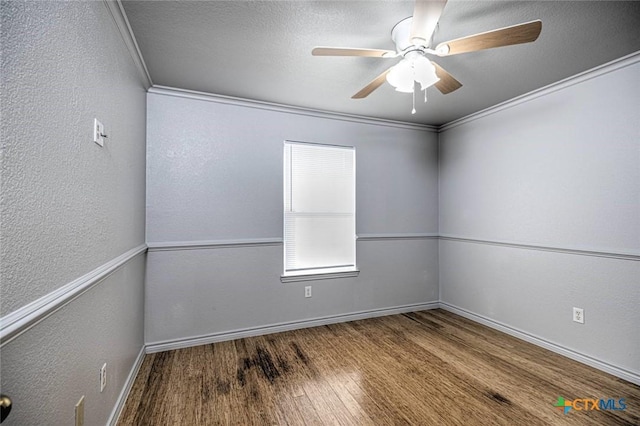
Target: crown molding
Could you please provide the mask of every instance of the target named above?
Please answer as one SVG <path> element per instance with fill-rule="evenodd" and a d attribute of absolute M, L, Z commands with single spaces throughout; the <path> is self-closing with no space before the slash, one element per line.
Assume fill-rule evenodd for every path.
<path fill-rule="evenodd" d="M 607 63 L 522 95 L 442 125 L 436 126 L 397 121 L 307 108 L 254 100 L 158 85 L 153 85 L 148 89 L 149 93 L 193 99 L 198 100 L 267 110 L 302 115 L 367 124 L 426 131 L 440 133 L 470 122 L 555 92 L 634 64 L 640 61 L 640 51 L 613 60 Z"/>
<path fill-rule="evenodd" d="M 148 70 L 132 30 L 123 7 L 120 0 L 102 0 L 109 11 L 120 34 L 126 47 L 130 54 L 141 78 L 146 90 L 148 90 L 153 84 Z"/>
<path fill-rule="evenodd" d="M 285 113 L 358 123 L 415 130 L 426 131 L 434 133 L 438 132 L 438 127 L 434 126 L 382 119 L 356 115 L 292 106 L 288 105 L 215 94 L 171 87 L 158 85 L 154 85 L 148 89 L 148 93 L 192 99 L 210 102 L 253 108 Z"/>
<path fill-rule="evenodd" d="M 120 0 L 103 0 L 113 19 L 133 60 L 147 91 L 153 93 L 247 107 L 344 121 L 441 133 L 461 125 L 555 92 L 625 67 L 637 63 L 640 59 L 640 50 L 604 64 L 535 90 L 439 126 L 413 123 L 314 109 L 262 101 L 157 85 L 154 85 Z"/>
<path fill-rule="evenodd" d="M 442 125 L 438 129 L 439 133 L 449 130 L 456 127 L 518 105 L 575 85 L 634 64 L 640 61 L 640 50 L 633 53 L 580 73 L 559 81 L 490 107 Z"/>

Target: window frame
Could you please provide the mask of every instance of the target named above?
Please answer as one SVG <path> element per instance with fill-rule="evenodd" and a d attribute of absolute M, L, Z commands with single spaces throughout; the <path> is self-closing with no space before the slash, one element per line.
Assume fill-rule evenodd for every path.
<path fill-rule="evenodd" d="M 316 143 L 290 140 L 285 140 L 283 144 L 283 193 L 282 211 L 283 223 L 283 266 L 281 278 L 281 282 L 291 282 L 341 278 L 358 276 L 359 272 L 357 265 L 357 249 L 356 245 L 357 241 L 356 224 L 356 185 L 357 181 L 356 170 L 356 150 L 355 146 Z M 324 148 L 332 148 L 349 150 L 353 151 L 353 252 L 354 254 L 353 265 L 332 267 L 326 268 L 320 268 L 304 270 L 291 270 L 287 271 L 287 251 L 286 226 L 287 198 L 286 194 L 289 187 L 287 178 L 288 174 L 287 167 L 291 167 L 291 163 L 287 161 L 287 145 L 299 145 L 312 146 Z"/>

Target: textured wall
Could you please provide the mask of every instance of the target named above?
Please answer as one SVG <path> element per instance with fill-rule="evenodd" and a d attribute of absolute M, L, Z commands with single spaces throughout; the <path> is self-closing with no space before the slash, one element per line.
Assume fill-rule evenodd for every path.
<path fill-rule="evenodd" d="M 103 2 L 2 2 L 2 106 L 2 194 L 0 240 L 2 295 L 0 315 L 4 315 L 48 293 L 144 242 L 144 91 L 131 59 Z M 103 149 L 92 142 L 92 124 L 96 116 L 105 125 L 109 138 Z"/>
<path fill-rule="evenodd" d="M 148 98 L 148 145 L 147 236 L 150 245 L 160 242 L 282 238 L 283 180 L 283 143 L 285 139 L 356 146 L 357 234 L 437 233 L 437 135 L 429 131 L 368 124 L 149 93 Z M 434 301 L 438 298 L 437 267 L 437 244 L 433 240 L 358 241 L 357 263 L 361 270 L 360 277 L 312 282 L 315 296 L 304 299 L 303 283 L 281 283 L 282 247 L 253 247 L 153 252 L 149 254 L 146 300 L 146 341 L 154 342 L 297 320 Z"/>
<path fill-rule="evenodd" d="M 465 238 L 604 252 L 640 254 L 640 97 L 640 62 L 629 65 L 442 132 L 440 142 L 440 233 Z M 640 263 L 637 258 L 621 259 L 552 252 L 459 241 L 441 241 L 440 262 L 441 300 L 632 372 L 640 373 L 640 336 L 637 327 L 640 322 Z M 585 325 L 572 322 L 573 306 L 585 308 Z"/>
<path fill-rule="evenodd" d="M 357 123 L 184 98 L 151 93 L 148 97 L 148 135 L 147 242 L 156 242 L 282 237 L 283 183 L 282 179 L 283 143 L 285 139 L 319 143 L 355 146 L 357 151 L 357 233 L 400 233 L 437 232 L 438 209 L 437 196 L 437 134 L 426 131 Z"/>
<path fill-rule="evenodd" d="M 282 246 L 230 248 L 152 252 L 148 253 L 145 336 L 147 343 L 155 343 L 303 320 L 429 302 L 438 300 L 438 240 L 391 241 L 359 241 L 357 248 L 357 261 L 360 272 L 359 277 L 316 281 L 282 283 L 279 278 L 282 273 Z M 313 298 L 304 298 L 304 285 L 313 287 Z"/>
<path fill-rule="evenodd" d="M 440 241 L 440 262 L 441 298 L 446 302 L 586 355 L 631 372 L 640 373 L 640 337 L 638 332 L 640 292 L 640 262 L 634 261 L 470 243 Z M 585 325 L 572 322 L 572 306 L 581 307 L 585 310 Z"/>
<path fill-rule="evenodd" d="M 1 312 L 3 316 L 67 284 L 144 242 L 145 150 L 145 90 L 131 57 L 104 2 L 1 2 L 1 75 L 2 185 L 0 243 Z M 143 342 L 143 311 L 144 255 L 139 255 L 84 294 L 1 348 L 1 391 L 13 397 L 14 407 L 6 425 L 73 424 L 74 404 L 85 394 L 85 425 L 105 424 Z M 92 142 L 93 117 L 103 120 L 109 137 L 103 149 Z M 98 372 L 104 362 L 108 362 L 108 386 L 100 394 Z"/>
<path fill-rule="evenodd" d="M 74 425 L 74 408 L 81 396 L 85 395 L 85 425 L 105 425 L 143 344 L 144 297 L 145 255 L 139 255 L 97 285 L 2 348 L 1 391 L 12 398 L 13 410 L 3 426 Z M 107 362 L 107 387 L 100 393 L 99 370 Z"/>

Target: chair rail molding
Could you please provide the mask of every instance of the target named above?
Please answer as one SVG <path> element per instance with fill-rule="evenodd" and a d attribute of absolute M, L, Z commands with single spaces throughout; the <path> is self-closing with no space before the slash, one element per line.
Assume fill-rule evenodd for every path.
<path fill-rule="evenodd" d="M 123 265 L 135 257 L 147 251 L 147 244 L 141 244 L 71 282 L 1 318 L 0 319 L 0 347 L 1 347 L 78 297 L 102 281 Z"/>

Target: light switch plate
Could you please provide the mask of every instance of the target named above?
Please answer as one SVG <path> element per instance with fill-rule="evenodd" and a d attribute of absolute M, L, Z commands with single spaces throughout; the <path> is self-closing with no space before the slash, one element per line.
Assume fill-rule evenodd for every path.
<path fill-rule="evenodd" d="M 96 118 L 94 120 L 93 137 L 93 141 L 102 147 L 104 146 L 104 125 Z"/>

